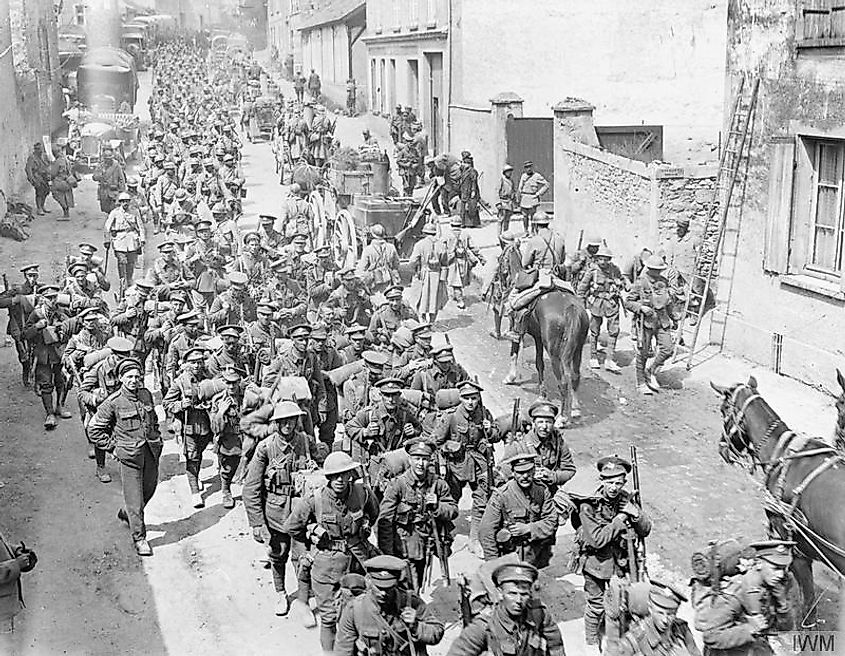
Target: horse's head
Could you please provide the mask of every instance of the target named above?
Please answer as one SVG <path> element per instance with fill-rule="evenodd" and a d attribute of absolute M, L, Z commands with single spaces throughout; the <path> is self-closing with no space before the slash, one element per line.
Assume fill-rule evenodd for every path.
<path fill-rule="evenodd" d="M 745 412 L 750 402 L 759 397 L 756 380 L 752 375 L 746 383 L 739 383 L 729 387 L 720 386 L 711 381 L 711 386 L 722 399 L 720 410 L 723 420 L 723 427 L 719 445 L 719 452 L 722 458 L 729 464 L 739 464 L 753 470 L 757 460 L 756 450 L 747 430 Z"/>

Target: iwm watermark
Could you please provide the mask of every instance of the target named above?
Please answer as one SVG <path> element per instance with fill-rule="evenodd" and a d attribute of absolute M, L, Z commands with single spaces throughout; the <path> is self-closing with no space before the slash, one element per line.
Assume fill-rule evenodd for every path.
<path fill-rule="evenodd" d="M 780 633 L 772 642 L 781 648 L 776 650 L 778 654 L 789 655 L 804 655 L 809 656 L 822 655 L 827 656 L 845 654 L 845 633 L 838 631 L 797 631 Z"/>

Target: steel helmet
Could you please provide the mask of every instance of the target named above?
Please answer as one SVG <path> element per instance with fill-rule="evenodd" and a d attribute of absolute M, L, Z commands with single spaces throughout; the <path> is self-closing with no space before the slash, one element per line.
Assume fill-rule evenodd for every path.
<path fill-rule="evenodd" d="M 351 458 L 347 453 L 339 451 L 330 453 L 325 459 L 323 467 L 323 474 L 326 476 L 331 476 L 355 470 L 359 467 L 359 463 Z"/>
<path fill-rule="evenodd" d="M 276 420 L 298 417 L 304 414 L 298 404 L 292 401 L 282 401 L 275 406 L 271 419 Z"/>

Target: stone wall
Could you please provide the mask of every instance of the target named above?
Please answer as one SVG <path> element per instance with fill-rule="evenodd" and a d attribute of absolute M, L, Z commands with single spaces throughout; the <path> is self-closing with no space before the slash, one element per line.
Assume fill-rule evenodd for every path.
<path fill-rule="evenodd" d="M 692 234 L 701 234 L 705 221 L 707 204 L 715 186 L 715 171 L 713 167 L 672 167 L 664 165 L 646 165 L 569 139 L 559 127 L 555 132 L 555 227 L 564 234 L 568 248 L 574 250 L 583 231 L 584 241 L 593 234 L 604 239 L 615 255 L 615 260 L 620 266 L 644 247 L 658 248 L 675 234 L 675 222 L 678 217 L 690 217 Z M 708 241 L 712 246 L 715 236 L 710 234 Z"/>

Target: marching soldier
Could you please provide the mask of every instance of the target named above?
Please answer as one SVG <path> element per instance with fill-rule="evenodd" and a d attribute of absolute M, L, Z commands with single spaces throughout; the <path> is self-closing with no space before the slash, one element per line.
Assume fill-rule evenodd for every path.
<path fill-rule="evenodd" d="M 143 223 L 129 208 L 132 198 L 127 192 L 122 192 L 117 196 L 118 206 L 110 211 L 104 227 L 104 235 L 103 240 L 105 249 L 113 248 L 118 268 L 118 273 L 121 283 L 121 292 L 132 284 L 137 257 L 144 247 L 146 239 Z"/>
<path fill-rule="evenodd" d="M 489 334 L 498 340 L 502 339 L 501 328 L 502 317 L 507 313 L 506 303 L 516 277 L 521 268 L 522 257 L 520 252 L 519 245 L 512 232 L 504 232 L 499 235 L 499 240 L 502 250 L 498 258 L 496 269 L 488 286 L 482 295 L 482 300 L 487 301 L 488 307 L 492 307 L 494 322 L 494 331 Z"/>
<path fill-rule="evenodd" d="M 387 288 L 384 292 L 387 303 L 374 312 L 370 320 L 366 338 L 372 344 L 387 346 L 396 329 L 405 321 L 410 319 L 419 320 L 416 314 L 403 300 L 403 287 L 399 285 L 394 285 Z"/>
<path fill-rule="evenodd" d="M 544 605 L 533 593 L 533 586 L 538 576 L 538 569 L 527 563 L 509 563 L 498 566 L 493 572 L 492 579 L 500 595 L 490 614 L 480 614 L 464 629 L 447 652 L 447 656 L 481 656 L 484 652 L 493 656 L 566 656 L 561 634 L 556 622 Z"/>
<path fill-rule="evenodd" d="M 753 564 L 743 574 L 743 602 L 749 613 L 761 615 L 765 618 L 769 631 L 773 632 L 793 630 L 792 605 L 788 592 L 788 584 L 789 568 L 792 563 L 792 550 L 795 546 L 795 542 L 779 540 L 756 541 L 748 546 L 754 550 Z"/>
<path fill-rule="evenodd" d="M 84 407 L 89 416 L 93 417 L 102 402 L 120 388 L 120 379 L 117 372 L 119 364 L 131 356 L 133 345 L 132 341 L 122 337 L 112 337 L 105 343 L 110 352 L 108 356 L 85 370 L 77 394 L 80 405 Z M 111 482 L 111 477 L 106 468 L 106 452 L 95 444 L 86 425 L 86 435 L 93 448 L 96 467 L 96 475 L 99 481 L 103 483 Z"/>
<path fill-rule="evenodd" d="M 297 497 L 294 481 L 295 474 L 306 467 L 310 458 L 308 436 L 297 430 L 297 424 L 302 412 L 295 402 L 284 401 L 275 406 L 271 419 L 274 429 L 272 434 L 259 442 L 250 463 L 243 490 L 243 500 L 249 523 L 256 541 L 263 544 L 268 539 L 269 557 L 277 599 L 275 607 L 275 615 L 287 615 L 289 607 L 285 584 L 285 565 L 292 555 L 295 565 L 301 554 L 291 554 L 292 546 L 298 544 L 285 529 L 285 522 L 289 519 L 294 502 L 302 503 Z"/>
<path fill-rule="evenodd" d="M 455 361 L 452 344 L 444 344 L 432 349 L 433 364 L 418 371 L 412 376 L 411 389 L 420 390 L 435 396 L 440 389 L 458 388 L 460 384 L 469 379 L 469 375 L 463 367 Z"/>
<path fill-rule="evenodd" d="M 177 257 L 176 246 L 173 241 L 165 241 L 157 245 L 161 255 L 156 259 L 149 273 L 149 280 L 154 287 L 156 294 L 159 298 L 167 298 L 171 291 L 190 289 L 195 285 L 193 273 L 188 265 L 181 262 Z"/>
<path fill-rule="evenodd" d="M 632 467 L 630 463 L 613 455 L 599 460 L 597 466 L 602 483 L 597 495 L 580 505 L 579 515 L 580 523 L 576 540 L 580 548 L 579 567 L 583 575 L 586 600 L 584 622 L 587 645 L 599 645 L 599 629 L 604 616 L 604 593 L 612 576 L 626 577 L 637 564 L 628 562 L 627 534 L 630 528 L 638 538 L 645 538 L 651 531 L 651 521 L 623 488 Z"/>
<path fill-rule="evenodd" d="M 101 153 L 101 162 L 97 170 L 93 173 L 92 178 L 98 185 L 98 198 L 102 212 L 108 215 L 114 209 L 116 200 L 126 191 L 126 177 L 122 165 L 115 159 L 113 147 L 104 144 Z"/>
<path fill-rule="evenodd" d="M 86 265 L 89 273 L 93 273 L 96 277 L 97 286 L 104 291 L 110 290 L 110 284 L 105 275 L 102 258 L 96 257 L 95 254 L 98 250 L 96 246 L 90 243 L 82 243 L 78 245 L 79 251 L 79 255 L 71 258 L 71 262 L 81 262 Z"/>
<path fill-rule="evenodd" d="M 614 656 L 649 656 L 659 654 L 671 654 L 675 656 L 700 656 L 701 653 L 686 622 L 677 617 L 677 611 L 681 603 L 687 601 L 687 597 L 673 585 L 651 580 L 649 583 L 648 616 L 638 622 L 623 636 L 616 648 Z"/>
<path fill-rule="evenodd" d="M 501 436 L 491 414 L 482 404 L 481 395 L 482 388 L 474 381 L 464 381 L 460 387 L 460 405 L 442 418 L 433 435 L 434 442 L 443 450 L 447 466 L 446 480 L 450 487 L 453 499 L 460 499 L 464 487 L 468 485 L 472 492 L 471 524 L 469 541 L 471 550 L 477 554 L 482 551 L 479 541 L 479 525 L 494 482 L 491 478 L 493 453 L 492 444 L 499 441 Z"/>
<path fill-rule="evenodd" d="M 284 335 L 288 334 L 290 326 L 307 321 L 306 313 L 308 306 L 307 292 L 298 282 L 291 277 L 292 267 L 291 261 L 283 256 L 270 263 L 273 276 L 264 294 L 265 298 L 274 303 L 277 309 L 275 313 L 276 322 L 282 329 Z"/>
<path fill-rule="evenodd" d="M 168 381 L 173 381 L 179 375 L 181 366 L 188 351 L 196 346 L 200 333 L 200 317 L 194 309 L 177 316 L 178 332 L 170 341 L 166 352 L 165 370 Z"/>
<path fill-rule="evenodd" d="M 332 256 L 331 247 L 326 244 L 315 249 L 316 262 L 307 268 L 305 272 L 306 286 L 307 293 L 312 303 L 318 306 L 324 302 L 339 283 L 336 275 L 337 269 Z"/>
<path fill-rule="evenodd" d="M 432 359 L 432 348 L 431 344 L 432 336 L 431 324 L 427 323 L 423 323 L 411 327 L 411 332 L 413 340 L 413 347 L 403 349 L 399 358 L 395 359 L 392 366 L 394 370 L 400 369 L 416 361 L 421 364 Z M 408 377 L 409 379 L 411 374 L 409 371 Z"/>
<path fill-rule="evenodd" d="M 318 357 L 314 352 L 308 349 L 308 343 L 313 330 L 309 324 L 299 324 L 291 329 L 290 334 L 291 344 L 269 363 L 262 375 L 262 386 L 275 388 L 280 377 L 297 376 L 307 380 L 312 396 L 310 412 L 306 416 L 304 420 L 304 429 L 311 435 L 313 426 L 311 417 L 317 417 L 321 425 L 327 418 L 327 400 L 324 377 Z"/>
<path fill-rule="evenodd" d="M 145 363 L 149 348 L 146 339 L 151 314 L 146 311 L 146 302 L 152 289 L 152 285 L 149 281 L 142 279 L 127 291 L 122 302 L 117 307 L 112 317 L 111 322 L 124 336 L 133 341 L 133 357 Z"/>
<path fill-rule="evenodd" d="M 340 354 L 345 364 L 353 363 L 361 358 L 366 346 L 366 328 L 359 324 L 354 324 L 345 329 L 345 337 L 348 342 L 346 346 L 341 349 Z"/>
<path fill-rule="evenodd" d="M 379 508 L 375 494 L 363 483 L 355 480 L 359 464 L 344 452 L 332 452 L 324 461 L 323 472 L 328 482 L 324 488 L 298 502 L 281 529 L 293 538 L 303 540 L 307 537 L 314 546 L 311 583 L 316 598 L 320 621 L 320 643 L 324 652 L 333 652 L 338 615 L 334 603 L 342 576 L 348 572 L 359 573 L 363 572 L 363 563 L 376 554 L 377 550 L 367 539 L 378 518 Z"/>
<path fill-rule="evenodd" d="M 368 293 L 361 283 L 354 268 L 346 268 L 338 273 L 342 284 L 330 293 L 325 303 L 329 307 L 342 310 L 345 322 L 349 325 L 357 324 L 365 326 L 369 325 L 372 308 Z"/>
<path fill-rule="evenodd" d="M 282 233 L 275 231 L 274 226 L 278 219 L 272 215 L 264 214 L 259 214 L 259 227 L 258 231 L 260 239 L 261 248 L 272 257 L 278 256 L 280 250 L 285 242 L 285 237 Z"/>
<path fill-rule="evenodd" d="M 381 503 L 378 524 L 378 545 L 383 553 L 402 557 L 409 561 L 415 575 L 412 584 L 414 590 L 420 590 L 423 584 L 426 566 L 432 553 L 448 558 L 454 519 L 458 516 L 458 507 L 445 480 L 436 476 L 431 468 L 434 445 L 422 438 L 415 438 L 406 442 L 405 449 L 410 457 L 411 467 L 388 483 Z"/>
<path fill-rule="evenodd" d="M 244 250 L 235 260 L 232 270 L 246 274 L 248 288 L 263 289 L 269 270 L 269 262 L 265 253 L 261 246 L 261 235 L 255 231 L 249 231 L 243 237 Z"/>
<path fill-rule="evenodd" d="M 533 162 L 529 160 L 524 162 L 523 169 L 516 191 L 516 199 L 523 217 L 524 233 L 529 234 L 529 223 L 536 213 L 540 203 L 540 198 L 549 190 L 549 184 L 543 176 L 534 170 L 534 166 Z"/>
<path fill-rule="evenodd" d="M 538 401 L 529 408 L 528 414 L 532 422 L 531 428 L 522 440 L 537 452 L 537 467 L 534 480 L 548 486 L 552 499 L 558 489 L 571 479 L 576 474 L 576 467 L 562 429 L 558 428 L 555 424 L 558 413 L 557 407 L 550 403 L 542 401 Z"/>
<path fill-rule="evenodd" d="M 71 300 L 70 307 L 70 312 L 75 314 L 84 309 L 91 308 L 107 308 L 106 304 L 102 298 L 102 293 L 95 280 L 91 280 L 87 265 L 81 262 L 73 262 L 68 268 L 68 277 L 62 291 L 70 296 Z"/>
<path fill-rule="evenodd" d="M 368 654 L 384 656 L 398 656 L 406 654 L 427 655 L 426 645 L 437 645 L 443 637 L 444 625 L 415 592 L 401 589 L 398 584 L 407 568 L 405 560 L 389 555 L 380 555 L 363 562 L 369 584 L 367 592 L 351 600 L 342 613 L 338 627 L 335 656 L 363 656 Z"/>
<path fill-rule="evenodd" d="M 593 235 L 587 238 L 583 249 L 576 252 L 572 259 L 567 262 L 568 280 L 572 283 L 573 287 L 577 290 L 581 282 L 582 277 L 588 273 L 596 262 L 595 258 L 596 254 L 603 243 L 603 239 L 597 235 Z"/>
<path fill-rule="evenodd" d="M 326 415 L 325 420 L 319 422 L 319 417 L 313 415 L 312 419 L 319 427 L 319 440 L 331 447 L 334 441 L 335 430 L 339 420 L 338 390 L 328 376 L 323 376 L 326 395 Z M 343 365 L 343 359 L 333 345 L 328 344 L 328 333 L 324 324 L 317 324 L 313 329 L 310 337 L 311 341 L 311 348 L 318 358 L 318 364 L 322 372 L 331 371 Z"/>
<path fill-rule="evenodd" d="M 485 259 L 473 242 L 468 234 L 461 231 L 464 221 L 460 215 L 455 215 L 450 218 L 451 231 L 446 236 L 445 242 L 446 246 L 448 267 L 447 280 L 452 292 L 452 296 L 459 309 L 465 309 L 464 288 L 469 285 L 472 269 L 479 264 L 485 265 Z"/>
<path fill-rule="evenodd" d="M 81 312 L 77 317 L 82 324 L 81 330 L 70 337 L 62 355 L 64 369 L 71 374 L 71 380 L 77 385 L 77 398 L 80 411 L 80 419 L 84 427 L 87 422 L 87 410 L 79 398 L 79 389 L 82 383 L 81 373 L 84 369 L 84 361 L 85 355 L 104 349 L 109 335 L 103 324 L 105 317 L 98 308 L 90 308 Z M 89 451 L 89 458 L 95 457 L 92 445 Z"/>
<path fill-rule="evenodd" d="M 223 340 L 223 345 L 211 354 L 206 361 L 206 368 L 209 376 L 213 378 L 217 377 L 227 368 L 234 367 L 246 371 L 249 364 L 248 359 L 248 353 L 246 353 L 241 340 L 244 329 L 241 325 L 225 325 L 218 329 L 217 334 Z"/>
<path fill-rule="evenodd" d="M 419 286 L 415 293 L 416 299 L 415 310 L 422 321 L 435 321 L 438 313 L 445 305 L 448 299 L 445 282 L 446 278 L 444 270 L 448 264 L 448 255 L 445 244 L 437 237 L 437 229 L 432 223 L 427 223 L 422 229 L 423 237 L 414 244 L 412 253 L 410 257 L 410 265 L 419 281 Z"/>
<path fill-rule="evenodd" d="M 213 437 L 213 445 L 218 458 L 218 468 L 221 484 L 222 505 L 226 509 L 234 508 L 235 504 L 231 492 L 231 487 L 242 453 L 242 437 L 240 427 L 244 393 L 241 371 L 233 367 L 225 370 L 222 376 L 225 388 L 211 399 L 210 420 Z"/>
<path fill-rule="evenodd" d="M 375 386 L 382 378 L 389 361 L 388 356 L 382 352 L 369 350 L 363 352 L 364 369 L 346 380 L 343 385 L 344 410 L 343 415 L 344 422 L 351 420 L 357 413 L 373 403 L 378 394 Z"/>
<path fill-rule="evenodd" d="M 56 416 L 65 419 L 70 418 L 72 414 L 63 407 L 64 394 L 66 383 L 62 370 L 62 354 L 71 332 L 71 320 L 57 302 L 59 288 L 54 285 L 44 285 L 39 289 L 38 304 L 28 317 L 23 332 L 23 336 L 33 349 L 34 355 L 36 391 L 41 398 L 45 413 L 44 427 L 49 431 L 57 426 Z"/>
<path fill-rule="evenodd" d="M 239 271 L 233 271 L 228 276 L 230 287 L 214 299 L 208 312 L 208 320 L 211 325 L 217 327 L 224 325 L 245 325 L 249 322 L 255 321 L 257 316 L 255 300 L 249 294 L 247 288 L 248 278 L 246 274 Z"/>
<path fill-rule="evenodd" d="M 596 369 L 600 367 L 598 356 L 598 343 L 603 319 L 607 320 L 608 339 L 604 366 L 606 370 L 615 373 L 620 373 L 620 369 L 614 358 L 616 343 L 619 333 L 619 316 L 621 300 L 621 292 L 625 287 L 624 279 L 617 266 L 611 262 L 612 253 L 607 246 L 601 244 L 595 255 L 595 264 L 582 276 L 576 292 L 584 301 L 590 312 L 590 367 Z"/>
<path fill-rule="evenodd" d="M 400 259 L 395 246 L 385 240 L 385 228 L 380 224 L 375 224 L 370 227 L 371 242 L 364 247 L 357 265 L 357 274 L 367 289 L 374 293 L 384 292 L 387 288 L 399 282 L 399 269 Z"/>
<path fill-rule="evenodd" d="M 21 383 L 27 388 L 31 387 L 32 365 L 30 347 L 23 335 L 28 316 L 22 300 L 24 297 L 36 294 L 38 288 L 39 264 L 30 264 L 20 269 L 24 276 L 24 282 L 20 285 L 13 286 L 8 292 L 0 296 L 0 308 L 8 309 L 9 317 L 5 333 L 12 338 L 14 342 L 18 359 L 22 369 Z"/>
<path fill-rule="evenodd" d="M 276 356 L 278 351 L 278 343 L 284 336 L 277 322 L 273 320 L 276 307 L 273 303 L 263 301 L 258 303 L 256 309 L 258 319 L 248 325 L 245 332 L 246 336 L 246 341 L 249 347 L 253 361 L 250 371 L 257 382 L 261 380 L 261 368 L 268 365 Z"/>
<path fill-rule="evenodd" d="M 353 457 L 360 456 L 370 472 L 370 483 L 377 492 L 383 492 L 382 453 L 402 448 L 406 441 L 419 435 L 421 428 L 414 409 L 401 395 L 403 385 L 401 380 L 394 378 L 385 378 L 376 383 L 379 395 L 371 404 L 360 411 L 345 425 L 346 433 L 353 442 Z"/>
<path fill-rule="evenodd" d="M 135 359 L 127 358 L 118 365 L 117 374 L 120 381 L 120 388 L 103 401 L 89 424 L 89 435 L 92 442 L 98 447 L 113 454 L 120 463 L 124 505 L 118 512 L 118 518 L 129 525 L 136 552 L 141 556 L 152 556 L 152 550 L 146 539 L 146 527 L 144 521 L 144 509 L 151 499 L 156 489 L 158 480 L 159 460 L 163 447 L 152 395 L 142 384 L 143 366 Z"/>
<path fill-rule="evenodd" d="M 637 390 L 644 395 L 650 395 L 662 389 L 655 375 L 665 361 L 671 357 L 674 345 L 672 333 L 677 307 L 680 303 L 679 291 L 663 274 L 667 267 L 661 256 L 653 255 L 645 262 L 645 269 L 626 296 L 624 307 L 635 315 L 634 327 L 637 333 L 637 343 L 636 372 Z M 649 368 L 645 367 L 653 339 L 656 345 L 655 355 Z"/>
<path fill-rule="evenodd" d="M 204 364 L 205 350 L 200 348 L 192 348 L 185 354 L 183 370 L 174 380 L 162 402 L 165 412 L 180 420 L 185 460 L 185 471 L 191 495 L 193 508 L 203 508 L 204 502 L 200 489 L 199 477 L 203 452 L 212 440 L 211 424 L 209 414 L 209 399 L 202 398 L 199 384 L 207 378 Z"/>
<path fill-rule="evenodd" d="M 547 566 L 551 558 L 557 526 L 557 515 L 549 489 L 543 484 L 535 481 L 537 452 L 530 446 L 521 441 L 514 441 L 506 447 L 503 463 L 509 466 L 513 478 L 493 492 L 485 509 L 479 527 L 479 537 L 483 550 L 485 560 L 492 560 L 508 553 L 519 552 L 520 560 L 528 562 L 539 569 Z"/>
<path fill-rule="evenodd" d="M 549 228 L 550 218 L 548 214 L 542 211 L 537 211 L 530 220 L 535 228 L 535 234 L 526 240 L 522 249 L 522 269 L 529 269 L 533 268 L 542 271 L 547 271 L 558 277 L 562 277 L 565 258 L 565 244 L 562 236 Z"/>

